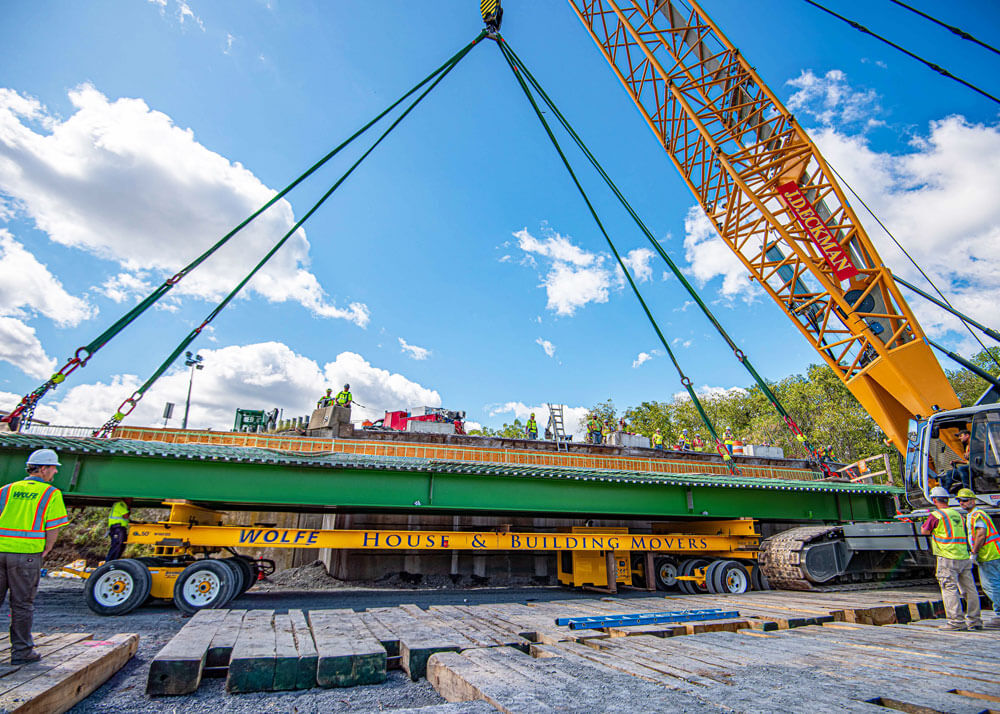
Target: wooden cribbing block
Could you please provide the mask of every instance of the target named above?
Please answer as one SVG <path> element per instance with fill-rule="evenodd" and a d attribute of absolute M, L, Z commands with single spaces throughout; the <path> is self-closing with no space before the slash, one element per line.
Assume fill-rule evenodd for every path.
<path fill-rule="evenodd" d="M 206 657 L 206 667 L 228 667 L 233 647 L 239 633 L 246 610 L 230 610 L 218 628 L 210 644 Z"/>
<path fill-rule="evenodd" d="M 200 683 L 207 656 L 207 652 L 218 629 L 227 615 L 227 610 L 199 610 L 182 629 L 160 650 L 151 663 L 147 683 L 147 694 L 152 696 L 188 694 L 195 691 Z"/>
<path fill-rule="evenodd" d="M 234 693 L 272 690 L 275 675 L 276 655 L 276 641 L 273 610 L 250 610 L 244 616 L 241 628 L 233 648 L 226 683 L 226 691 Z"/>
<path fill-rule="evenodd" d="M 274 673 L 272 689 L 278 691 L 295 689 L 297 680 L 299 659 L 294 632 L 290 617 L 290 615 L 274 615 L 275 653 Z"/>
<path fill-rule="evenodd" d="M 386 651 L 353 611 L 314 611 L 308 613 L 317 655 L 316 681 L 320 687 L 344 687 L 383 682 L 386 677 Z"/>
<path fill-rule="evenodd" d="M 307 689 L 317 686 L 317 653 L 312 633 L 304 615 L 301 610 L 290 610 L 288 614 L 294 635 L 298 657 L 298 662 L 295 689 Z"/>
<path fill-rule="evenodd" d="M 17 683 L 0 695 L 0 711 L 22 714 L 63 714 L 103 684 L 135 654 L 139 640 L 138 634 L 118 634 L 105 641 L 88 640 L 77 641 L 36 663 L 26 665 L 2 680 L 6 685 Z"/>

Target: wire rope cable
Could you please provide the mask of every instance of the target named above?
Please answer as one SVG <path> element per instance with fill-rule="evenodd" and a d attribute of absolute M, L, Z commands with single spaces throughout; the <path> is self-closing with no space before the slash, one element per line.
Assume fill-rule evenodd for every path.
<path fill-rule="evenodd" d="M 900 0 L 890 0 L 895 4 L 900 6 L 948 30 L 961 38 L 972 42 L 987 50 L 1000 55 L 1000 50 L 976 38 L 972 34 L 957 27 L 944 22 Z"/>
<path fill-rule="evenodd" d="M 944 77 L 951 79 L 995 102 L 1000 104 L 1000 99 L 968 81 L 957 76 L 946 69 L 914 53 L 878 34 L 857 22 L 837 13 L 813 0 L 803 0 L 808 4 L 841 20 L 860 32 L 869 35 L 920 62 Z"/>

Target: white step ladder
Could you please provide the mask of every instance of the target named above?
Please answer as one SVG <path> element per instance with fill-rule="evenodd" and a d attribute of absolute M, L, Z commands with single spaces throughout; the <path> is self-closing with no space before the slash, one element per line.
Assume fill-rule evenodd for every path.
<path fill-rule="evenodd" d="M 547 429 L 550 430 L 557 446 L 557 451 L 568 451 L 568 447 L 563 418 L 563 405 L 547 403 L 549 414 Z"/>

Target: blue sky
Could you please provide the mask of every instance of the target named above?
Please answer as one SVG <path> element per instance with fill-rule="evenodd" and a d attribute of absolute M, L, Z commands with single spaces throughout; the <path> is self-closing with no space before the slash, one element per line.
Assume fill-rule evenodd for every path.
<path fill-rule="evenodd" d="M 481 27 L 475 0 L 436 3 L 133 0 L 109 2 L 7 2 L 0 32 L 0 346 L 0 394 L 7 409 L 139 298 L 474 37 Z M 207 367 L 196 375 L 191 426 L 229 428 L 234 408 L 282 408 L 287 416 L 306 414 L 321 389 L 350 381 L 363 416 L 426 404 L 466 410 L 471 421 L 496 426 L 552 400 L 580 411 L 610 397 L 619 408 L 672 397 L 682 388 L 631 294 L 623 287 L 601 238 L 494 45 L 478 46 L 371 156 L 197 343 Z M 1000 143 L 997 106 L 797 0 L 706 0 L 703 6 L 810 132 L 826 155 L 964 310 L 994 326 L 1000 271 Z M 820 360 L 770 301 L 756 292 L 693 208 L 693 200 L 567 2 L 506 1 L 503 34 L 547 89 L 672 256 L 682 265 L 765 377 L 777 380 Z M 254 229 L 196 272 L 47 398 L 37 415 L 61 423 L 101 424 L 230 287 L 353 161 L 361 149 L 348 152 L 269 212 Z M 579 161 L 575 162 L 620 250 L 632 254 L 634 273 L 693 383 L 707 391 L 744 386 L 750 381 L 662 265 L 643 253 L 644 240 Z M 829 0 L 829 5 L 997 95 L 1000 58 L 887 2 L 860 4 Z M 916 6 L 1000 46 L 1000 11 L 989 1 L 942 5 L 914 0 Z M 127 423 L 157 425 L 165 401 L 183 402 L 188 374 L 178 365 L 152 390 Z M 913 302 L 926 329 L 945 343 L 969 353 L 972 343 L 947 319 Z M 872 237 L 893 271 L 915 280 L 915 272 L 883 235 Z"/>

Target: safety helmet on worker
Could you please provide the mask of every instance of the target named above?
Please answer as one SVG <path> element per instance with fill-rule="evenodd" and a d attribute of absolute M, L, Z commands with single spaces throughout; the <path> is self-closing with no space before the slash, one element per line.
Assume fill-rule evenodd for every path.
<path fill-rule="evenodd" d="M 345 390 L 349 390 L 350 389 L 350 385 L 349 384 L 345 384 L 344 387 Z"/>
<path fill-rule="evenodd" d="M 941 486 L 937 486 L 932 488 L 930 492 L 930 497 L 933 499 L 946 499 L 950 498 L 950 494 L 948 490 Z"/>
<path fill-rule="evenodd" d="M 686 436 L 687 435 L 689 434 L 689 430 L 685 428 L 685 429 L 682 430 L 682 434 Z"/>
<path fill-rule="evenodd" d="M 56 452 L 51 449 L 39 449 L 30 454 L 26 463 L 27 466 L 61 466 Z"/>
<path fill-rule="evenodd" d="M 957 492 L 956 497 L 961 500 L 962 499 L 975 499 L 976 495 L 971 489 L 967 488 L 962 488 Z"/>

